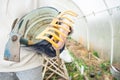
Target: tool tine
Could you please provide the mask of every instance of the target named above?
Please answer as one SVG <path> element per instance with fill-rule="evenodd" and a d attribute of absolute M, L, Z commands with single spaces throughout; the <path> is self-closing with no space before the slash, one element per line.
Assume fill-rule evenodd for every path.
<path fill-rule="evenodd" d="M 25 32 L 26 32 L 29 21 L 28 19 L 27 22 L 26 22 L 24 31 L 23 36 L 24 37 Z"/>
<path fill-rule="evenodd" d="M 11 31 L 12 30 L 13 30 L 18 20 L 18 18 L 16 18 L 13 22 Z"/>

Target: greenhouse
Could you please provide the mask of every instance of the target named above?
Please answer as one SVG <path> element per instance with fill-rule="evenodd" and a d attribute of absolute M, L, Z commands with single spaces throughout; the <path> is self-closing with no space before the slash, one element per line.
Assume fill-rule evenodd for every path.
<path fill-rule="evenodd" d="M 2 61 L 2 55 L 0 58 L 0 66 L 1 64 L 0 71 L 0 80 L 23 80 L 26 78 L 19 78 L 18 76 L 19 71 L 23 71 L 28 69 L 28 70 L 38 66 L 38 65 L 42 65 L 41 71 L 42 71 L 40 75 L 42 80 L 120 80 L 120 42 L 120 0 L 63 0 L 21 0 L 17 2 L 13 0 L 0 0 L 0 2 L 3 7 L 4 8 L 0 7 L 1 18 L 0 21 L 4 24 L 0 24 L 1 26 L 13 26 L 8 28 L 3 28 L 0 30 L 1 34 L 5 34 L 8 36 L 1 36 L 1 40 L 7 44 L 4 45 L 5 49 L 2 50 L 2 45 L 0 45 L 1 48 L 1 53 L 4 53 L 4 61 Z M 1 77 L 1 76 L 5 76 L 3 72 L 8 72 L 7 77 Z M 7 61 L 7 66 L 2 64 Z M 6 41 L 4 41 L 2 37 L 5 37 Z M 37 60 L 37 55 L 41 58 Z M 5 3 L 6 7 L 2 4 Z M 5 21 L 9 23 L 8 25 L 5 22 Z M 6 32 L 2 31 L 7 29 Z M 10 78 L 11 75 L 14 78 Z M 18 8 L 16 7 L 14 6 L 18 6 Z M 7 31 L 11 31 L 9 33 Z M 23 5 L 22 7 L 19 6 Z M 40 64 L 36 63 L 39 62 Z M 38 80 L 40 79 L 35 79 Z"/>

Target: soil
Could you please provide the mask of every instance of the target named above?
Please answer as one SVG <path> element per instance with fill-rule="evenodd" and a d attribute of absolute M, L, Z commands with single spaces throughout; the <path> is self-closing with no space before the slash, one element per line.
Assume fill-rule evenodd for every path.
<path fill-rule="evenodd" d="M 76 58 L 82 59 L 84 62 L 89 68 L 89 70 L 86 71 L 86 73 L 87 75 L 85 76 L 89 77 L 90 80 L 95 80 L 93 79 L 98 80 L 114 80 L 111 74 L 110 75 L 110 71 L 109 68 L 110 70 L 110 65 L 108 65 L 108 61 L 106 61 L 97 57 L 93 55 L 93 51 L 89 51 L 80 43 L 72 39 L 68 39 L 66 42 L 66 47 L 74 54 Z M 90 74 L 92 73 L 96 74 L 95 75 L 95 77 L 91 79 L 90 78 Z M 99 79 L 96 75 L 99 75 L 100 72 L 100 74 Z M 91 71 L 90 67 L 91 68 L 93 69 Z M 106 73 L 107 71 L 107 75 Z"/>

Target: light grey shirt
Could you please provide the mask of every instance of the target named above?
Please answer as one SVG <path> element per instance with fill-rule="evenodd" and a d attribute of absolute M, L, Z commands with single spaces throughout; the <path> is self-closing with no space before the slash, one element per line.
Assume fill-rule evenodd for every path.
<path fill-rule="evenodd" d="M 4 53 L 5 45 L 9 38 L 9 34 L 11 29 L 11 26 L 13 22 L 16 18 L 20 18 L 27 13 L 33 10 L 34 8 L 35 10 L 38 6 L 37 1 L 39 0 L 0 0 L 0 72 L 11 72 L 20 71 L 24 70 L 29 69 L 40 66 L 42 64 L 43 60 L 41 56 L 31 51 L 27 51 L 23 48 L 21 48 L 20 60 L 22 61 L 18 62 L 5 61 L 3 57 Z"/>

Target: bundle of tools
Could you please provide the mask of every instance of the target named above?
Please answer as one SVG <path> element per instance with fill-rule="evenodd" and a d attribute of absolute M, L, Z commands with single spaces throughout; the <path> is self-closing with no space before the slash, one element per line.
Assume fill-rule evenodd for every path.
<path fill-rule="evenodd" d="M 4 57 L 6 60 L 17 61 L 17 62 L 20 61 L 19 56 L 19 52 L 21 45 L 25 45 L 24 46 L 34 50 L 35 51 L 39 54 L 43 53 L 50 57 L 55 57 L 56 55 L 56 49 L 59 49 L 61 53 L 64 50 L 66 37 L 70 34 L 72 30 L 72 26 L 73 22 L 68 16 L 76 16 L 78 15 L 71 11 L 69 11 L 61 12 L 61 13 L 56 10 L 55 8 L 49 7 L 42 7 L 42 8 L 35 10 L 28 14 L 23 17 L 17 22 L 17 18 L 14 22 L 12 30 L 10 34 L 10 38 L 7 43 L 6 46 Z M 13 48 L 14 47 L 16 48 Z"/>
<path fill-rule="evenodd" d="M 68 15 L 77 16 L 76 14 L 71 11 L 66 11 L 62 13 L 61 13 L 55 18 L 53 19 L 49 26 L 50 27 L 48 27 L 41 33 L 36 36 L 36 39 L 40 39 L 38 40 L 42 39 L 42 42 L 38 42 L 35 46 L 35 43 L 33 47 L 39 51 L 44 50 L 42 49 L 41 49 L 43 45 L 41 47 L 39 46 L 45 42 L 45 43 L 44 45 L 46 50 L 42 52 L 46 52 L 44 53 L 51 57 L 55 57 L 56 55 L 56 50 L 54 49 L 60 50 L 60 52 L 62 52 L 64 48 L 65 44 L 66 38 L 71 32 L 72 31 L 72 27 L 71 27 L 73 23 L 73 21 L 64 15 L 70 14 Z M 48 45 L 45 45 L 46 44 Z"/>

